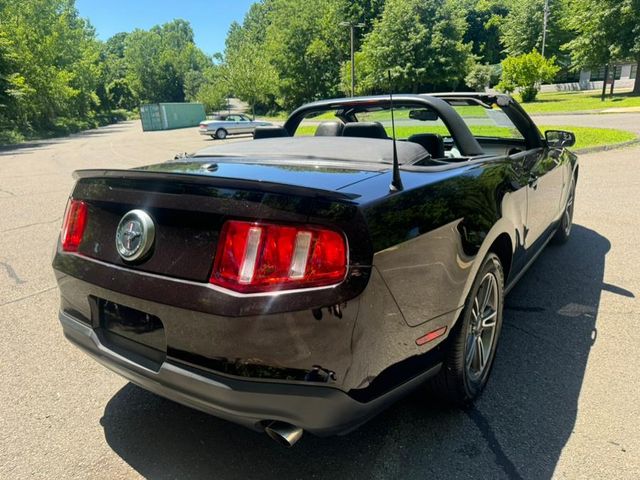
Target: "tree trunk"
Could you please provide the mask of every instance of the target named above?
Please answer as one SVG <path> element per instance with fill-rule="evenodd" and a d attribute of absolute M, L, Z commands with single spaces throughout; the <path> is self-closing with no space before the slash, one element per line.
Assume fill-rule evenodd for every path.
<path fill-rule="evenodd" d="M 609 63 L 607 62 L 605 66 L 603 83 L 601 95 L 601 101 L 605 101 L 606 92 L 607 82 L 609 75 Z"/>
<path fill-rule="evenodd" d="M 637 70 L 640 70 L 640 55 L 638 55 L 637 58 L 638 65 L 636 71 L 636 77 L 633 92 L 633 94 L 638 95 L 640 95 L 640 71 Z"/>

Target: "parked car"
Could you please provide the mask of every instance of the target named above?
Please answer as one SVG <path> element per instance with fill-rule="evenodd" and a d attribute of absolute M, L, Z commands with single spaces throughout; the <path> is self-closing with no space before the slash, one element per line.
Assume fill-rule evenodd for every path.
<path fill-rule="evenodd" d="M 257 128 L 254 141 L 212 146 L 186 158 L 129 170 L 80 170 L 69 201 L 53 265 L 61 293 L 60 318 L 65 337 L 99 362 L 138 385 L 167 398 L 265 433 L 286 446 L 297 442 L 304 430 L 320 436 L 348 433 L 411 390 L 420 387 L 457 405 L 468 406 L 484 389 L 493 365 L 503 319 L 504 297 L 550 241 L 565 243 L 570 236 L 578 171 L 577 157 L 566 149 L 576 141 L 571 132 L 547 131 L 544 137 L 524 110 L 509 96 L 473 93 L 394 96 L 396 141 L 391 139 L 390 98 L 379 96 L 319 101 L 297 108 L 282 127 Z"/>
<path fill-rule="evenodd" d="M 223 114 L 215 116 L 212 120 L 199 122 L 199 133 L 202 135 L 207 135 L 215 139 L 225 139 L 228 135 L 239 134 L 252 134 L 257 126 L 269 126 L 273 124 L 264 121 L 254 120 L 243 114 Z"/>

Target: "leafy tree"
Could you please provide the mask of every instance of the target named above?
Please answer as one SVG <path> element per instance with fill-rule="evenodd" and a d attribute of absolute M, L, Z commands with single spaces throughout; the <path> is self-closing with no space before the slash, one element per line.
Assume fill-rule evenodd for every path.
<path fill-rule="evenodd" d="M 137 106 L 137 100 L 126 78 L 118 78 L 120 79 L 113 80 L 106 88 L 108 99 L 113 108 L 132 110 Z"/>
<path fill-rule="evenodd" d="M 367 66 L 363 53 L 358 51 L 359 52 L 355 52 L 355 68 L 356 74 L 355 91 L 355 95 L 366 95 L 375 91 L 375 86 L 372 81 L 372 75 L 367 74 Z M 340 71 L 340 83 L 339 88 L 346 96 L 351 94 L 351 61 L 346 61 L 342 63 Z"/>
<path fill-rule="evenodd" d="M 198 92 L 196 96 L 196 100 L 204 104 L 205 110 L 209 113 L 215 112 L 225 108 L 228 98 L 228 87 L 226 83 L 227 82 L 220 81 L 213 83 L 205 83 Z"/>
<path fill-rule="evenodd" d="M 125 38 L 124 58 L 127 79 L 137 97 L 144 102 L 181 102 L 185 100 L 184 84 L 188 72 L 195 71 L 202 71 L 211 65 L 211 61 L 193 44 L 193 33 L 188 23 L 183 20 L 175 20 L 161 26 L 157 26 L 148 31 L 136 29 Z"/>
<path fill-rule="evenodd" d="M 436 86 L 455 87 L 465 75 L 471 58 L 471 45 L 462 42 L 466 24 L 453 3 L 434 0 L 387 0 L 381 17 L 375 22 L 373 30 L 366 36 L 362 49 L 366 81 L 380 89 L 386 87 L 386 71 L 390 69 L 396 83 L 395 89 L 417 92 L 421 88 L 432 88 Z"/>
<path fill-rule="evenodd" d="M 227 56 L 227 63 L 224 71 L 229 87 L 239 99 L 250 103 L 255 117 L 255 105 L 260 104 L 265 105 L 271 102 L 277 93 L 277 87 L 278 79 L 276 70 L 262 54 L 260 46 L 249 42 L 245 42 Z"/>
<path fill-rule="evenodd" d="M 542 46 L 542 38 L 544 7 L 545 0 L 511 0 L 509 8 L 509 12 L 501 23 L 502 33 L 502 39 L 506 52 L 511 56 L 522 55 L 535 49 L 540 51 Z M 561 47 L 570 37 L 565 25 L 565 19 L 571 16 L 572 12 L 566 8 L 566 0 L 549 0 L 549 12 L 545 45 L 545 56 L 551 56 L 562 57 Z"/>
<path fill-rule="evenodd" d="M 633 58 L 640 64 L 640 0 L 568 0 L 573 15 L 568 17 L 566 24 L 574 35 L 573 39 L 566 44 L 566 48 L 570 51 L 573 62 L 578 67 L 595 67 Z M 636 79 L 633 93 L 640 94 L 640 81 Z"/>
<path fill-rule="evenodd" d="M 509 11 L 508 0 L 454 0 L 460 10 L 465 16 L 467 27 L 464 37 L 464 43 L 472 43 L 472 53 L 484 64 L 497 64 L 504 58 L 504 54 L 501 41 L 501 31 L 500 27 Z"/>
<path fill-rule="evenodd" d="M 559 70 L 559 67 L 555 65 L 555 57 L 547 59 L 538 52 L 534 50 L 532 52 L 516 56 L 508 57 L 502 61 L 502 78 L 497 87 L 500 90 L 510 93 L 518 89 L 523 102 L 529 102 L 535 100 L 539 89 L 539 83 L 552 80 Z"/>
<path fill-rule="evenodd" d="M 467 86 L 476 91 L 484 92 L 486 87 L 490 84 L 492 69 L 489 65 L 475 64 L 471 69 L 465 78 L 465 82 Z"/>
<path fill-rule="evenodd" d="M 72 0 L 4 0 L 0 13 L 0 31 L 5 39 L 11 38 L 10 45 L 5 42 L 4 48 L 10 48 L 10 57 L 14 59 L 14 70 L 7 79 L 10 84 L 6 91 L 13 99 L 11 112 L 6 112 L 13 120 L 16 127 L 26 130 L 51 127 L 58 117 L 87 117 L 99 104 L 95 89 L 100 73 L 98 58 L 99 49 L 94 30 L 85 20 L 79 17 Z"/>
<path fill-rule="evenodd" d="M 339 60 L 344 54 L 345 48 L 339 41 L 342 28 L 339 24 L 339 14 L 340 0 L 328 0 L 323 2 L 302 0 L 271 0 L 272 9 L 269 14 L 270 21 L 266 31 L 265 46 L 264 52 L 278 75 L 279 102 L 286 108 L 292 108 L 302 103 L 316 99 L 335 96 L 337 92 L 340 65 Z"/>

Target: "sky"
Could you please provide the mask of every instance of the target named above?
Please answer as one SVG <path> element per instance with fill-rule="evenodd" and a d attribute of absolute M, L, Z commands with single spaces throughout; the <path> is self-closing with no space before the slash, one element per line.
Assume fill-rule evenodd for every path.
<path fill-rule="evenodd" d="M 136 28 L 148 29 L 155 25 L 165 23 L 177 18 L 189 21 L 194 31 L 196 45 L 209 55 L 224 50 L 224 42 L 229 26 L 234 20 L 241 22 L 250 6 L 256 0 L 204 0 L 76 0 L 76 6 L 82 17 L 87 18 L 95 28 L 99 39 L 104 40 L 119 32 L 129 32 Z"/>

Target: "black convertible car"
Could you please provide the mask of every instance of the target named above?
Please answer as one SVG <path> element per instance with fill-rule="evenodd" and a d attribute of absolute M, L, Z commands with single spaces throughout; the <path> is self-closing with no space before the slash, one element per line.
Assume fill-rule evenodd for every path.
<path fill-rule="evenodd" d="M 544 135 L 510 96 L 468 93 L 450 94 L 379 96 L 320 101 L 302 106 L 280 127 L 258 127 L 253 141 L 215 146 L 184 158 L 132 170 L 85 170 L 74 173 L 77 180 L 69 201 L 53 264 L 61 293 L 60 320 L 67 338 L 101 363 L 144 388 L 178 402 L 267 433 L 284 445 L 293 445 L 305 430 L 318 435 L 348 433 L 410 390 L 425 384 L 428 391 L 458 405 L 467 405 L 481 393 L 492 367 L 501 328 L 504 297 L 550 240 L 564 242 L 570 236 L 578 165 L 576 156 L 567 150 L 576 140 L 570 132 L 548 131 Z"/>

